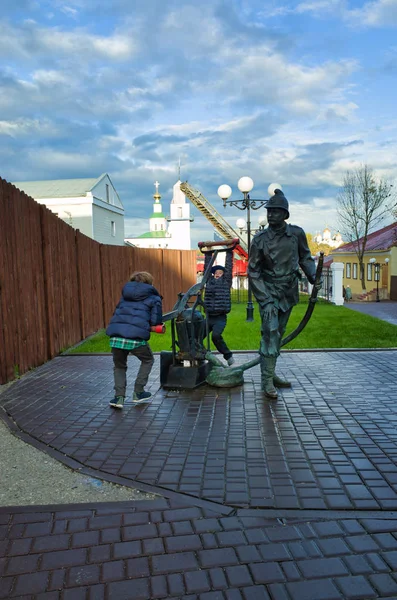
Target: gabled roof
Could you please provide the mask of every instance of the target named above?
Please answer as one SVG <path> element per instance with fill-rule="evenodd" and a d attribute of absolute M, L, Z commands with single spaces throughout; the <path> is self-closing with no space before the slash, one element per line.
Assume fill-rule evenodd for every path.
<path fill-rule="evenodd" d="M 397 222 L 396 222 L 368 235 L 365 251 L 386 250 L 393 246 L 397 246 Z M 332 251 L 333 255 L 340 253 L 355 252 L 356 244 L 355 242 L 349 242 Z"/>
<path fill-rule="evenodd" d="M 53 198 L 76 197 L 84 196 L 107 174 L 103 174 L 97 178 L 75 179 L 50 180 L 13 182 L 13 185 L 23 191 L 30 196 L 36 199 Z"/>

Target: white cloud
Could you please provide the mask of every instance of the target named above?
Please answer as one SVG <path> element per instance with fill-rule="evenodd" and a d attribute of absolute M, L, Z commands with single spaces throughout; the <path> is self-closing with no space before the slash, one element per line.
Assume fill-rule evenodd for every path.
<path fill-rule="evenodd" d="M 377 0 L 373 2 L 367 2 L 359 9 L 351 10 L 347 12 L 346 17 L 352 23 L 358 25 L 364 25 L 370 27 L 380 27 L 384 26 L 389 27 L 397 27 L 397 0 Z"/>
<path fill-rule="evenodd" d="M 137 53 L 137 48 L 133 38 L 125 33 L 116 32 L 108 36 L 95 35 L 82 28 L 78 28 L 69 31 L 58 27 L 43 27 L 36 22 L 28 19 L 22 26 L 15 26 L 4 20 L 0 22 L 0 51 L 3 56 L 18 57 L 25 59 L 31 62 L 42 56 L 49 60 L 56 58 L 68 57 L 68 59 L 75 57 L 79 63 L 87 64 L 91 60 L 102 58 L 114 61 L 125 61 L 132 58 Z"/>

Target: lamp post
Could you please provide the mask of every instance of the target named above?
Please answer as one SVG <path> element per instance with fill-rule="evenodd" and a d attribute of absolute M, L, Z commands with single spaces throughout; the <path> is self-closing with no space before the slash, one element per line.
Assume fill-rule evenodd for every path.
<path fill-rule="evenodd" d="M 384 263 L 379 263 L 376 258 L 370 258 L 369 263 L 371 263 L 374 267 L 374 275 L 376 283 L 376 302 L 380 302 L 379 292 L 379 288 L 380 272 L 382 267 L 387 265 L 389 262 L 389 258 L 386 258 Z"/>
<path fill-rule="evenodd" d="M 240 237 L 241 237 L 243 233 L 247 234 L 247 224 L 244 218 L 240 218 L 236 220 L 236 225 L 238 228 L 240 233 Z M 258 226 L 255 230 L 251 230 L 251 234 L 255 234 L 259 231 L 263 230 L 265 227 L 267 223 L 267 219 L 266 215 L 262 215 L 259 219 L 258 222 Z"/>
<path fill-rule="evenodd" d="M 267 200 L 261 199 L 251 199 L 249 194 L 254 186 L 254 181 L 249 177 L 245 176 L 240 178 L 237 185 L 240 191 L 243 195 L 243 199 L 237 200 L 229 200 L 232 193 L 232 190 L 230 186 L 226 184 L 219 186 L 217 193 L 223 201 L 224 209 L 228 205 L 234 206 L 240 210 L 246 210 L 247 242 L 248 254 L 249 256 L 251 241 L 251 209 L 254 210 L 261 208 L 267 204 Z M 246 321 L 253 321 L 254 309 L 252 301 L 252 291 L 248 278 L 248 296 Z M 273 195 L 275 188 L 271 186 L 276 186 L 279 190 L 282 187 L 277 184 L 271 184 L 268 190 L 269 194 Z"/>

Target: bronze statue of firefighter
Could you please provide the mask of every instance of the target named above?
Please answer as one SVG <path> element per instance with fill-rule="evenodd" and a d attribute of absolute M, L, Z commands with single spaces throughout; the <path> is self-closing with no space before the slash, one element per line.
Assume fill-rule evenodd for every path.
<path fill-rule="evenodd" d="M 218 253 L 238 246 L 238 239 L 216 242 L 201 242 L 198 247 L 220 247 L 215 250 L 200 282 L 196 284 L 185 294 L 180 294 L 179 299 L 171 312 L 164 315 L 164 320 L 171 320 L 172 352 L 161 352 L 161 383 L 165 389 L 191 389 L 205 382 L 216 387 L 233 387 L 244 383 L 244 371 L 260 363 L 261 372 L 261 387 L 266 399 L 277 400 L 277 388 L 291 386 L 290 382 L 280 379 L 276 373 L 276 363 L 282 347 L 296 337 L 306 325 L 312 314 L 322 282 L 323 253 L 319 258 L 317 267 L 311 255 L 304 230 L 298 226 L 285 223 L 289 216 L 289 204 L 282 191 L 277 188 L 266 205 L 269 226 L 255 235 L 251 243 L 248 265 L 248 277 L 252 292 L 258 303 L 261 319 L 261 336 L 259 356 L 239 366 L 225 366 L 209 349 L 208 317 L 204 317 L 205 309 L 202 292 L 210 276 Z M 306 313 L 298 327 L 288 337 L 283 338 L 292 309 L 299 301 L 300 268 L 313 286 Z M 191 307 L 187 304 L 192 297 L 197 298 Z M 206 337 L 207 347 L 203 346 Z"/>

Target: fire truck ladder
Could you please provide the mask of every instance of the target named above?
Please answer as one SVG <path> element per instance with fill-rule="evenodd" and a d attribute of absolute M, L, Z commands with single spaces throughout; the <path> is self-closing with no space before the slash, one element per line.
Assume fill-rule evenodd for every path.
<path fill-rule="evenodd" d="M 219 234 L 225 239 L 233 239 L 237 238 L 240 240 L 239 244 L 236 248 L 236 251 L 242 256 L 246 258 L 248 257 L 248 248 L 246 242 L 241 239 L 241 237 L 227 222 L 216 210 L 210 202 L 197 190 L 192 187 L 186 182 L 182 182 L 180 185 L 180 189 L 208 220 Z"/>

